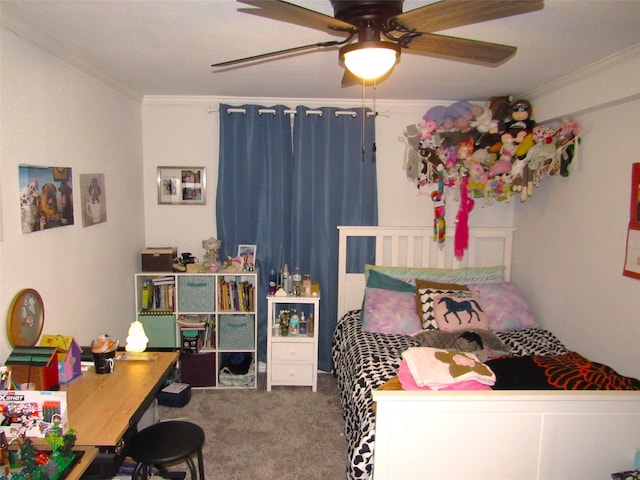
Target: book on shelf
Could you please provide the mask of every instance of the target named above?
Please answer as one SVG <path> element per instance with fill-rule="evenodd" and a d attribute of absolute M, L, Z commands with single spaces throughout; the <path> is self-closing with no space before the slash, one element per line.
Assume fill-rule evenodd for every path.
<path fill-rule="evenodd" d="M 228 280 L 220 277 L 218 285 L 218 304 L 220 310 L 229 311 L 255 311 L 254 298 L 254 285 L 248 281 L 242 281 L 240 277 Z"/>
<path fill-rule="evenodd" d="M 159 277 L 154 277 L 150 280 L 152 281 L 153 285 L 175 285 L 175 277 L 173 276 L 161 276 Z"/>
<path fill-rule="evenodd" d="M 195 328 L 204 329 L 208 322 L 207 318 L 200 315 L 192 315 L 194 316 L 186 315 L 180 315 L 177 320 L 178 325 L 179 325 L 183 328 Z"/>

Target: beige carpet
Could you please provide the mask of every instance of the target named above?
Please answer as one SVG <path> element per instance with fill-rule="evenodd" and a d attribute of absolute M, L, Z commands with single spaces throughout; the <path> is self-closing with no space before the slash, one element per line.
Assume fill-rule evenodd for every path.
<path fill-rule="evenodd" d="M 344 422 L 341 415 L 335 380 L 331 374 L 318 374 L 318 392 L 312 393 L 310 387 L 274 387 L 271 392 L 266 392 L 264 385 L 264 375 L 259 375 L 258 390 L 193 390 L 191 401 L 183 408 L 158 407 L 161 420 L 183 418 L 198 424 L 205 430 L 206 440 L 204 451 L 206 480 L 313 480 L 342 480 L 346 478 L 346 443 L 343 433 Z"/>

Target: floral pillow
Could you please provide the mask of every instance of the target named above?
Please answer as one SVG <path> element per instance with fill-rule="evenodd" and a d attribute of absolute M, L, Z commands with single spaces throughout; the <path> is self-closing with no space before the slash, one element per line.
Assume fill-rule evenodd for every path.
<path fill-rule="evenodd" d="M 435 296 L 433 300 L 434 314 L 438 328 L 443 331 L 448 332 L 452 332 L 471 329 L 477 329 L 488 330 L 488 321 L 484 310 L 480 304 L 478 293 L 469 291 L 453 291 L 453 292 L 442 294 Z"/>
<path fill-rule="evenodd" d="M 376 288 L 367 288 L 365 292 L 365 298 L 361 316 L 364 331 L 378 333 L 414 335 L 422 330 L 422 325 L 416 309 L 414 292 L 400 292 Z"/>
<path fill-rule="evenodd" d="M 482 304 L 488 319 L 488 323 L 489 329 L 493 331 L 522 330 L 532 328 L 539 328 L 539 324 L 532 310 L 516 285 L 511 282 L 503 282 L 505 283 L 487 284 L 479 284 L 469 285 L 469 289 L 478 293 Z"/>

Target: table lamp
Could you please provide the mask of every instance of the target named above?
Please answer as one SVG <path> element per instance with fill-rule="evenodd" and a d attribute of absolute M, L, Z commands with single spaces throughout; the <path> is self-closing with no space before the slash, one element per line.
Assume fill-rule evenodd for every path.
<path fill-rule="evenodd" d="M 128 352 L 143 352 L 146 348 L 149 340 L 145 333 L 143 325 L 141 322 L 137 320 L 131 323 L 128 331 L 128 335 L 126 339 L 126 343 L 125 350 Z"/>

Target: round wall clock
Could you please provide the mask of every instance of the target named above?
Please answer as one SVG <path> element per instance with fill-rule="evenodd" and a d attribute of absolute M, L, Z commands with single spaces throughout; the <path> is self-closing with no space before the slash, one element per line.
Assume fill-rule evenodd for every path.
<path fill-rule="evenodd" d="M 42 299 L 39 293 L 33 289 L 24 289 L 17 293 L 10 305 L 7 323 L 7 331 L 9 340 L 12 346 L 34 346 L 38 340 L 43 329 L 44 317 L 44 308 Z"/>

